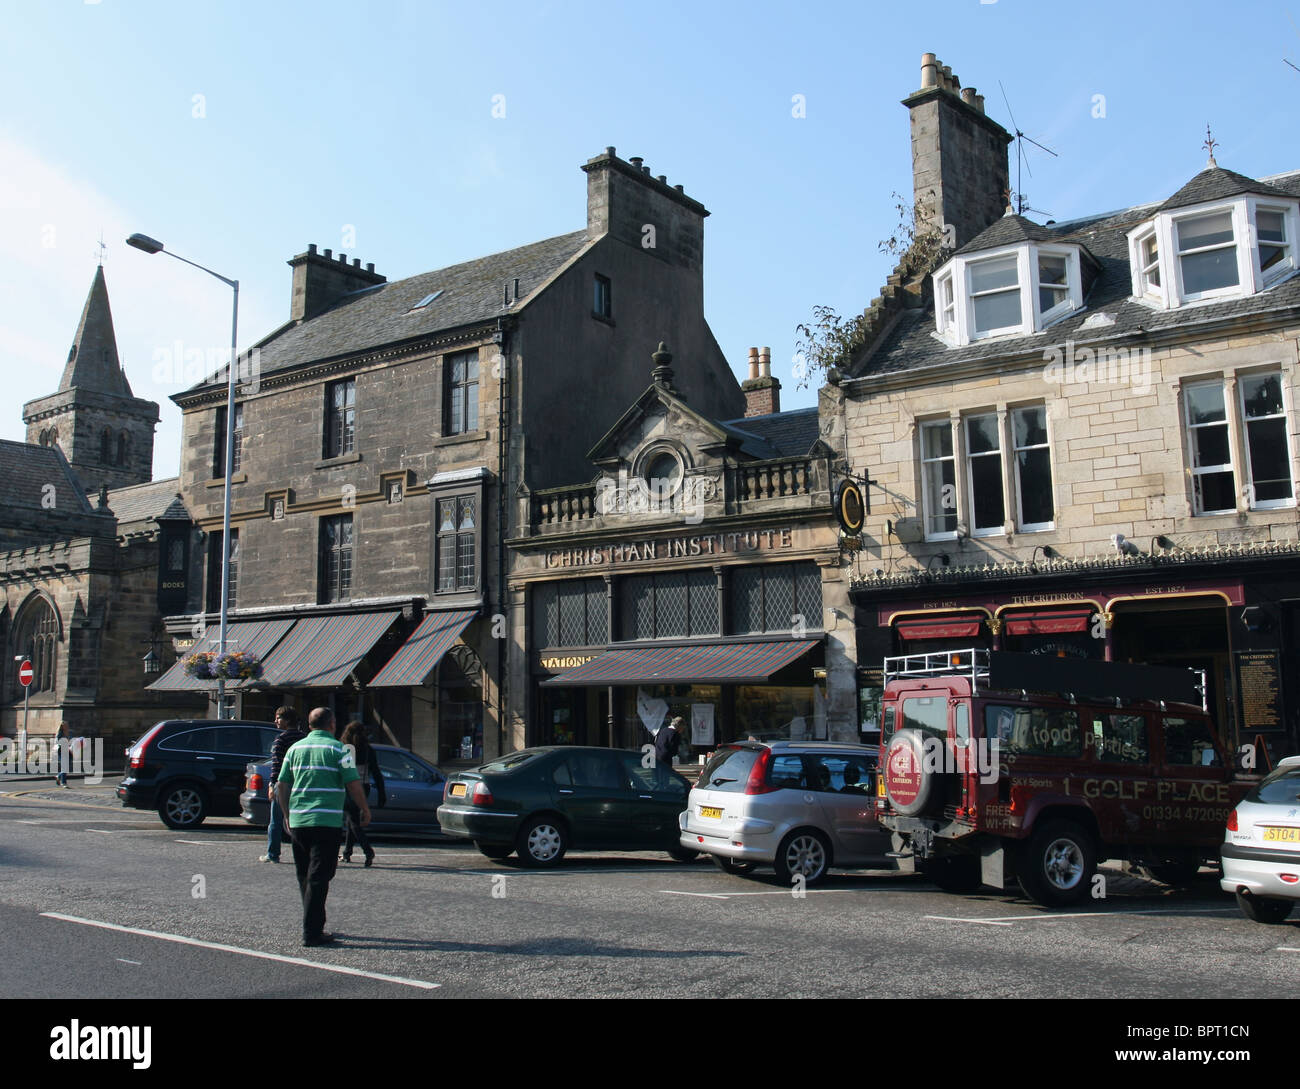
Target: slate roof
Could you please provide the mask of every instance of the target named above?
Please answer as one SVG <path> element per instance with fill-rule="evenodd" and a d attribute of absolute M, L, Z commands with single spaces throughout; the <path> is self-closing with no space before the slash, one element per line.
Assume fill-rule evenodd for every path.
<path fill-rule="evenodd" d="M 444 268 L 353 292 L 325 312 L 303 322 L 282 327 L 257 344 L 262 376 L 301 365 L 425 336 L 522 310 L 537 290 L 590 242 L 584 229 Z M 503 288 L 518 278 L 521 299 L 503 308 Z M 410 309 L 428 295 L 441 291 L 440 297 L 414 313 Z M 196 391 L 212 384 L 209 378 L 190 388 Z"/>
<path fill-rule="evenodd" d="M 892 328 L 849 371 L 850 380 L 875 375 L 944 367 L 979 360 L 991 360 L 1041 351 L 1070 339 L 1080 344 L 1140 331 L 1155 332 L 1184 325 L 1300 307 L 1300 274 L 1252 296 L 1169 310 L 1158 310 L 1133 298 L 1126 233 L 1167 207 L 1168 203 L 1148 204 L 1039 228 L 1050 233 L 1044 240 L 1082 244 L 1098 262 L 1099 273 L 1084 300 L 1084 307 L 1043 331 L 1028 336 L 991 338 L 960 347 L 950 347 L 935 335 L 933 301 L 923 308 L 903 311 Z M 1267 193 L 1290 199 L 1300 197 L 1300 170 L 1249 183 L 1251 192 Z M 1207 184 L 1221 186 L 1243 176 L 1222 170 L 1201 172 L 1190 184 L 1216 173 L 1231 177 L 1207 179 Z"/>
<path fill-rule="evenodd" d="M 119 534 L 156 529 L 156 519 L 167 518 L 190 519 L 190 515 L 181 498 L 178 476 L 148 483 L 114 489 L 109 492 L 109 508 L 118 519 Z"/>
<path fill-rule="evenodd" d="M 1224 199 L 1246 193 L 1284 197 L 1291 197 L 1295 195 L 1260 181 L 1214 165 L 1203 170 L 1159 207 L 1162 212 L 1210 201 Z"/>
<path fill-rule="evenodd" d="M 63 514 L 80 515 L 96 513 L 60 449 L 11 440 L 0 440 L 0 510 L 30 512 L 46 515 L 52 510 Z M 49 506 L 45 497 L 52 494 L 54 506 Z M 53 484 L 54 493 L 49 493 L 45 486 Z"/>
<path fill-rule="evenodd" d="M 742 449 L 758 458 L 792 457 L 808 454 L 820 435 L 818 409 L 813 407 L 719 422 L 722 427 L 746 441 L 742 442 Z"/>
<path fill-rule="evenodd" d="M 955 252 L 959 254 L 1010 245 L 1023 241 L 1053 241 L 1055 237 L 1051 228 L 1036 224 L 1022 216 L 1008 213 Z"/>

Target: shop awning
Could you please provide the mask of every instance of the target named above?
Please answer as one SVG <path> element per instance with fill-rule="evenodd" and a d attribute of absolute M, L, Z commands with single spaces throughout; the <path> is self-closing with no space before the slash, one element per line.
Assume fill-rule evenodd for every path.
<path fill-rule="evenodd" d="M 400 649 L 369 683 L 368 688 L 418 686 L 426 682 L 443 657 L 477 615 L 477 609 L 431 613 L 426 616 Z"/>
<path fill-rule="evenodd" d="M 778 641 L 612 649 L 580 666 L 542 682 L 545 687 L 645 684 L 714 683 L 754 683 L 766 681 L 775 673 L 820 644 L 817 640 Z"/>
<path fill-rule="evenodd" d="M 1007 631 L 1009 635 L 1054 634 L 1081 632 L 1087 630 L 1093 610 L 1089 608 L 1078 608 L 1066 610 L 1047 610 L 1006 615 Z"/>
<path fill-rule="evenodd" d="M 384 634 L 400 614 L 396 611 L 385 612 L 355 613 L 299 618 L 291 631 L 264 662 L 263 678 L 256 684 L 276 688 L 329 687 L 341 684 L 360 660 Z"/>
<path fill-rule="evenodd" d="M 908 640 L 975 638 L 980 635 L 981 618 L 977 616 L 961 615 L 950 615 L 901 620 L 897 621 L 897 629 L 900 636 Z"/>
<path fill-rule="evenodd" d="M 227 651 L 250 651 L 264 661 L 295 623 L 292 618 L 280 619 L 229 623 L 227 629 Z M 217 682 L 187 676 L 184 670 L 184 658 L 195 653 L 218 650 L 220 643 L 219 626 L 206 628 L 204 636 L 191 648 L 185 651 L 167 672 L 147 688 L 154 691 L 207 691 Z M 227 688 L 242 687 L 251 682 L 227 680 Z"/>

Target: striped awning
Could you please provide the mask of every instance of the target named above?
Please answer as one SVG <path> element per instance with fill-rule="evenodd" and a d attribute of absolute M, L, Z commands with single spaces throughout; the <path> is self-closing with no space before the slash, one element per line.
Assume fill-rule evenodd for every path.
<path fill-rule="evenodd" d="M 775 673 L 820 644 L 817 640 L 786 640 L 777 642 L 756 642 L 611 649 L 580 666 L 542 682 L 545 687 L 640 684 L 717 683 L 752 683 L 766 681 Z"/>
<path fill-rule="evenodd" d="M 477 615 L 477 610 L 461 610 L 430 613 L 426 615 L 405 643 L 370 682 L 368 688 L 420 686 L 426 682 L 443 657 Z"/>
<path fill-rule="evenodd" d="M 293 618 L 280 619 L 229 623 L 227 629 L 227 651 L 250 651 L 264 661 L 294 624 Z M 206 691 L 217 682 L 187 676 L 184 670 L 183 659 L 194 653 L 218 650 L 220 643 L 219 627 L 214 626 L 206 629 L 203 637 L 191 648 L 183 653 L 176 663 L 161 677 L 147 688 L 154 691 Z M 226 681 L 227 688 L 238 688 L 254 682 Z"/>
<path fill-rule="evenodd" d="M 366 613 L 355 613 L 299 618 L 291 631 L 263 663 L 263 676 L 257 685 L 278 688 L 329 687 L 341 684 L 356 665 L 384 634 L 400 614 L 396 611 Z"/>

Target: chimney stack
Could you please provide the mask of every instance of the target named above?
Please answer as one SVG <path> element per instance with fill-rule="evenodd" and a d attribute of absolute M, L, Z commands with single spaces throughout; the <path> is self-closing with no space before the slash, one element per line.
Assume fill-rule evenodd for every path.
<path fill-rule="evenodd" d="M 771 375 L 770 347 L 757 348 L 751 347 L 748 352 L 749 360 L 749 378 L 741 384 L 746 400 L 745 418 L 780 412 L 779 393 L 782 384 Z"/>
<path fill-rule="evenodd" d="M 335 258 L 330 248 L 319 254 L 315 243 L 309 245 L 307 251 L 292 258 L 288 263 L 293 270 L 290 320 L 295 321 L 309 320 L 335 304 L 346 295 L 358 290 L 386 282 L 386 277 L 374 272 L 374 263 L 368 263 L 363 269 L 360 258 L 354 258 L 350 264 L 346 255 L 341 253 Z"/>
<path fill-rule="evenodd" d="M 686 195 L 681 185 L 669 185 L 665 174 L 654 176 L 641 157 L 622 160 L 612 146 L 582 166 L 587 176 L 588 204 L 588 233 L 591 238 L 607 235 L 640 250 L 648 248 L 647 240 L 652 241 L 654 254 L 670 263 L 700 274 L 702 290 L 703 221 L 710 213 L 702 204 Z M 655 228 L 653 236 L 646 234 L 647 225 Z"/>
<path fill-rule="evenodd" d="M 1009 184 L 1007 148 L 1013 137 L 984 113 L 984 100 L 974 87 L 963 88 L 950 66 L 943 65 L 932 52 L 921 56 L 921 88 L 903 101 L 910 114 L 914 191 L 914 205 L 922 214 L 921 223 L 943 233 L 945 225 L 953 228 L 948 241 L 959 248 L 1002 216 Z"/>

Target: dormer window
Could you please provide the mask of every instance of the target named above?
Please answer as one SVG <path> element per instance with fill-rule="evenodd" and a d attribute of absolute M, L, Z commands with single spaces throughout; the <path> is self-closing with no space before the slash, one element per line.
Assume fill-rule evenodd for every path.
<path fill-rule="evenodd" d="M 941 338 L 954 347 L 989 337 L 1035 334 L 1081 307 L 1083 299 L 1080 248 L 1073 245 L 1051 245 L 1027 242 L 1015 246 L 957 255 L 935 273 L 936 329 Z"/>
<path fill-rule="evenodd" d="M 1277 203 L 1246 194 L 1231 200 L 1157 213 L 1154 219 L 1129 234 L 1134 295 L 1164 309 L 1210 300 L 1245 297 L 1257 293 L 1293 273 L 1297 267 L 1294 243 L 1300 203 Z"/>

